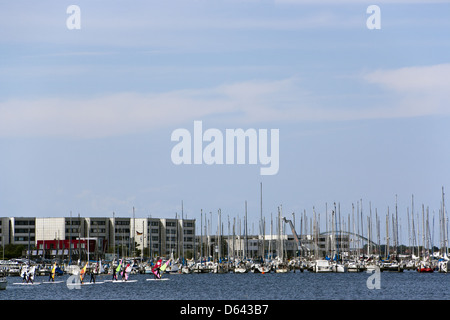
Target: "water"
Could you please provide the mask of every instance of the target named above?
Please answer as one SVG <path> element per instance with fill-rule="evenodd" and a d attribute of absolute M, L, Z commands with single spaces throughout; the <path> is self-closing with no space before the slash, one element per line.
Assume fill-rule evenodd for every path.
<path fill-rule="evenodd" d="M 35 281 L 42 284 L 33 286 L 13 285 L 21 281 L 20 277 L 9 277 L 7 290 L 0 291 L 0 300 L 160 300 L 284 300 L 450 300 L 450 275 L 443 273 L 418 273 L 414 271 L 396 272 L 385 272 L 379 273 L 379 289 L 369 289 L 367 283 L 369 277 L 373 275 L 365 272 L 357 273 L 326 273 L 318 274 L 305 271 L 301 272 L 280 274 L 255 274 L 251 273 L 243 274 L 164 274 L 168 281 L 145 281 L 153 276 L 149 274 L 130 275 L 130 279 L 138 280 L 132 283 L 107 283 L 83 286 L 78 289 L 69 289 L 67 285 L 68 275 L 60 276 L 55 279 L 63 283 L 46 284 L 41 282 L 47 281 L 48 277 L 38 276 Z M 97 282 L 109 280 L 110 276 L 97 276 Z"/>

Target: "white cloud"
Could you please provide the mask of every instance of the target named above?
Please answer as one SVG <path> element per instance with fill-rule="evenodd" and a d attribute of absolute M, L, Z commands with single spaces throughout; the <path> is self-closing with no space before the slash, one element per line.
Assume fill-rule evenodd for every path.
<path fill-rule="evenodd" d="M 399 102 L 393 111 L 393 115 L 402 116 L 417 116 L 437 114 L 450 114 L 450 109 L 447 104 L 450 99 L 450 86 L 448 80 L 450 77 L 450 64 L 439 64 L 441 65 L 407 67 L 393 70 L 379 70 L 368 74 L 363 78 L 370 83 L 378 85 L 390 92 Z"/>
<path fill-rule="evenodd" d="M 448 80 L 450 76 L 450 64 L 438 64 L 440 65 L 407 67 L 391 70 L 379 70 L 366 75 L 365 78 L 368 82 L 379 84 L 393 90 L 401 92 L 406 92 L 419 90 L 420 91 L 432 91 L 434 92 L 449 89 L 449 84 Z"/>
<path fill-rule="evenodd" d="M 294 80 L 288 79 L 277 81 L 246 82 L 229 84 L 211 88 L 173 91 L 169 92 L 144 94 L 132 93 L 120 93 L 85 99 L 56 98 L 27 100 L 18 99 L 5 101 L 0 103 L 0 136 L 62 136 L 83 138 L 100 137 L 144 132 L 165 126 L 173 126 L 191 119 L 199 119 L 210 116 L 234 115 L 239 122 L 264 120 L 287 117 L 285 114 L 277 114 L 278 102 L 283 100 L 282 95 L 292 95 L 295 89 Z"/>
<path fill-rule="evenodd" d="M 61 136 L 83 138 L 92 138 L 146 132 L 163 127 L 174 126 L 198 119 L 212 118 L 218 121 L 223 117 L 242 125 L 252 125 L 263 122 L 326 121 L 352 120 L 374 118 L 406 117 L 450 113 L 446 103 L 450 98 L 448 80 L 450 76 L 450 64 L 374 71 L 359 78 L 359 83 L 379 86 L 383 89 L 384 101 L 382 105 L 358 94 L 355 89 L 354 95 L 338 102 L 333 100 L 326 88 L 321 88 L 319 92 L 309 92 L 303 88 L 301 79 L 295 78 L 267 81 L 252 81 L 224 84 L 216 87 L 199 89 L 190 89 L 157 93 L 120 93 L 85 99 L 54 98 L 50 99 L 22 100 L 8 100 L 0 103 L 0 136 Z"/>

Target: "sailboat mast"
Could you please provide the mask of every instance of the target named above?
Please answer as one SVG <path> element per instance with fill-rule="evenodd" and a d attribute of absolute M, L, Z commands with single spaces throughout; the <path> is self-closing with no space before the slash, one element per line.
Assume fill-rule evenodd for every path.
<path fill-rule="evenodd" d="M 221 211 L 219 208 L 218 213 L 218 262 L 220 262 L 222 252 L 221 251 L 221 239 L 222 235 L 221 224 Z"/>
<path fill-rule="evenodd" d="M 182 256 L 183 262 L 185 258 L 184 247 L 184 204 L 182 199 L 181 204 L 181 214 L 182 212 L 181 221 L 181 234 L 182 252 Z"/>
<path fill-rule="evenodd" d="M 386 244 L 385 255 L 387 259 L 389 256 L 389 206 L 387 210 L 386 221 Z"/>
<path fill-rule="evenodd" d="M 70 211 L 70 217 L 69 222 L 70 226 L 69 231 L 69 259 L 68 264 L 70 267 L 71 263 L 71 250 L 72 234 L 72 211 Z"/>
<path fill-rule="evenodd" d="M 426 234 L 425 219 L 425 215 L 424 204 L 422 204 L 422 251 L 424 259 L 425 257 L 425 250 Z"/>
<path fill-rule="evenodd" d="M 87 262 L 89 262 L 90 256 L 90 238 L 89 240 L 90 234 L 90 218 L 88 218 L 87 233 Z"/>
<path fill-rule="evenodd" d="M 261 251 L 262 249 L 261 256 L 263 260 L 264 258 L 264 253 L 265 251 L 264 244 L 265 246 L 264 230 L 263 214 L 263 210 L 262 205 L 263 207 L 262 198 L 262 181 L 260 184 L 260 236 L 262 236 Z"/>
<path fill-rule="evenodd" d="M 445 214 L 445 210 L 444 191 L 444 187 L 442 187 L 442 229 L 443 247 L 445 251 L 445 256 L 447 256 L 447 245 L 448 247 L 447 241 L 446 222 Z"/>
<path fill-rule="evenodd" d="M 228 233 L 227 250 L 227 260 L 229 266 L 230 258 L 230 220 L 229 215 L 227 215 L 228 225 Z"/>
<path fill-rule="evenodd" d="M 247 225 L 247 201 L 245 201 L 245 211 L 244 226 L 245 230 L 244 231 L 244 242 L 245 240 L 244 247 L 245 254 L 244 257 L 247 258 L 248 256 L 248 246 L 247 237 L 248 239 L 247 230 L 248 232 Z"/>

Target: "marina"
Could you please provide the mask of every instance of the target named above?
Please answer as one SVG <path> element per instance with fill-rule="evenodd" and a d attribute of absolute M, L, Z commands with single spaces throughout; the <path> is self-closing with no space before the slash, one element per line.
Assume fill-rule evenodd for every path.
<path fill-rule="evenodd" d="M 447 299 L 448 269 L 449 271 L 447 220 L 443 189 L 439 217 L 439 248 L 434 243 L 435 233 L 431 232 L 429 212 L 422 205 L 422 216 L 408 215 L 408 245 L 401 244 L 397 205 L 393 213 L 386 212 L 384 240 L 380 235 L 382 218 L 375 209 L 374 217 L 370 206 L 368 216 L 363 217 L 362 202 L 346 217 L 341 217 L 340 205 L 335 203 L 331 211 L 325 210 L 325 230 L 321 231 L 320 215 L 313 209 L 313 216 L 302 215 L 298 235 L 295 225 L 295 213 L 290 220 L 282 213 L 282 206 L 278 207 L 278 216 L 270 218 L 270 235 L 266 234 L 265 219 L 261 211 L 259 235 L 249 236 L 247 217 L 247 201 L 243 219 L 228 220 L 228 234 L 224 233 L 221 209 L 217 214 L 217 233 L 212 232 L 212 213 L 200 218 L 200 235 L 195 235 L 195 220 L 174 219 L 169 221 L 164 219 L 142 220 L 142 232 L 136 231 L 138 237 L 130 238 L 134 232 L 129 233 L 127 247 L 125 242 L 106 251 L 108 239 L 92 237 L 92 225 L 102 225 L 103 218 L 86 219 L 86 238 L 81 237 L 81 228 L 77 229 L 78 236 L 64 245 L 74 245 L 74 250 L 61 251 L 61 255 L 46 256 L 32 255 L 33 250 L 26 250 L 22 257 L 0 261 L 2 292 L 5 299 L 47 299 L 70 300 L 77 299 L 75 292 L 82 292 L 85 287 L 90 287 L 89 299 L 120 300 L 117 292 L 129 299 L 146 299 L 146 293 L 159 282 L 165 282 L 163 290 L 174 291 L 169 295 L 170 299 L 230 300 L 237 299 L 313 300 L 404 299 Z M 161 231 L 168 235 L 165 242 L 151 248 L 160 248 L 167 254 L 161 255 L 144 246 L 143 235 Z M 136 224 L 133 211 L 133 219 L 119 218 L 119 225 L 130 226 Z M 188 234 L 193 247 L 186 247 L 183 238 L 177 234 Z M 23 295 L 17 288 L 34 288 Z M 144 251 L 137 250 L 139 235 Z M 123 232 L 111 239 L 117 241 L 124 237 Z M 64 225 L 73 225 L 71 217 Z M 81 227 L 82 218 L 75 219 Z M 113 229 L 118 219 L 112 219 Z M 435 296 L 432 292 L 437 290 L 441 293 Z M 47 296 L 56 292 L 56 297 Z M 29 239 L 28 248 L 33 247 Z M 412 198 L 411 213 L 414 205 Z M 51 286 L 52 290 L 44 289 Z"/>
<path fill-rule="evenodd" d="M 17 277 L 8 277 L 8 287 L 0 293 L 0 300 L 448 300 L 450 296 L 448 288 L 450 279 L 447 274 L 439 273 L 422 274 L 411 271 L 404 272 L 386 272 L 380 274 L 380 289 L 369 289 L 366 283 L 372 274 L 365 272 L 353 273 L 335 273 L 331 272 L 323 273 L 304 272 L 270 273 L 266 274 L 252 273 L 240 274 L 236 273 L 216 274 L 168 274 L 162 277 L 168 281 L 149 281 L 154 279 L 151 275 L 137 274 L 130 277 L 131 281 L 126 284 L 115 284 L 109 281 L 109 275 L 99 276 L 95 285 L 88 282 L 76 289 L 75 285 L 68 285 L 69 275 L 58 277 L 62 282 L 52 284 L 46 283 L 38 277 L 39 285 L 13 285 L 21 279 Z M 154 292 L 165 292 L 160 296 Z"/>
<path fill-rule="evenodd" d="M 3 313 L 28 318 L 40 316 L 105 318 L 160 317 L 170 319 L 237 318 L 325 317 L 373 316 L 406 318 L 424 313 L 445 315 L 450 299 L 449 219 L 444 190 L 450 179 L 450 134 L 449 81 L 450 77 L 448 0 L 382 1 L 376 5 L 357 1 L 254 0 L 250 1 L 136 1 L 127 3 L 112 1 L 81 1 L 71 4 L 58 1 L 2 1 L 2 66 L 0 74 L 0 303 Z"/>

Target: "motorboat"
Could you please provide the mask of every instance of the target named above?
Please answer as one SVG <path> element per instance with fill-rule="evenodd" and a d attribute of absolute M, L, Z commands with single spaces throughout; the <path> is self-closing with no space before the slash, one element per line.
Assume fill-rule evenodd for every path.
<path fill-rule="evenodd" d="M 332 266 L 329 261 L 330 260 L 316 260 L 314 265 L 313 266 L 313 271 L 316 273 L 322 273 L 329 272 L 333 272 L 332 267 Z"/>

